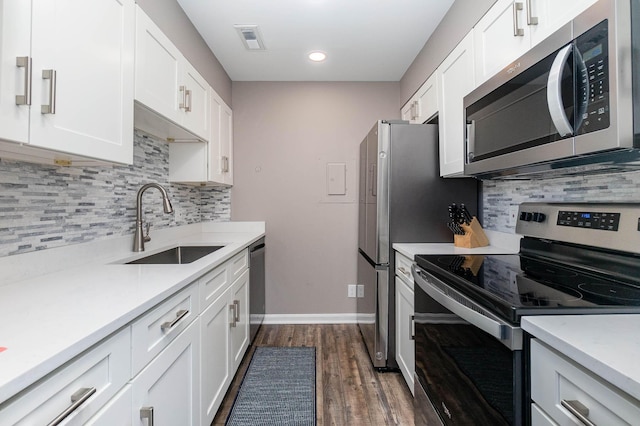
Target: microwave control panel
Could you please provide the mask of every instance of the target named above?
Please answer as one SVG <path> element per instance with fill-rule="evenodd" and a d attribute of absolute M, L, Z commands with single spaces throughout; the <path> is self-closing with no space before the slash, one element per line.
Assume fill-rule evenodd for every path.
<path fill-rule="evenodd" d="M 609 72 L 608 61 L 609 57 L 608 40 L 608 20 L 605 20 L 583 34 L 575 40 L 575 48 L 578 53 L 574 59 L 576 64 L 575 68 L 577 107 L 575 112 L 578 116 L 576 117 L 577 129 L 576 134 L 583 134 L 607 128 L 610 123 L 609 100 Z"/>

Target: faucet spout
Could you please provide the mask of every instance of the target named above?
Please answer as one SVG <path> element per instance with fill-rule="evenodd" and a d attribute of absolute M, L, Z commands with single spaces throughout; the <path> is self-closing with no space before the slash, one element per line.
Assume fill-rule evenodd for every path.
<path fill-rule="evenodd" d="M 164 187 L 156 183 L 149 183 L 142 186 L 137 193 L 136 212 L 136 226 L 134 238 L 133 252 L 139 252 L 144 251 L 144 246 L 145 238 L 143 232 L 142 209 L 142 197 L 145 191 L 150 188 L 155 188 L 159 190 L 163 199 L 163 209 L 165 213 L 173 213 L 173 208 L 168 196 L 168 194 Z"/>

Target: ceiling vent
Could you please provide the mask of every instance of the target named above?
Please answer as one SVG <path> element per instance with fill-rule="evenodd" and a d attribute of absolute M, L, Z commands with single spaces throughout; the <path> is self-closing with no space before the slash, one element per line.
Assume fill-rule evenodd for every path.
<path fill-rule="evenodd" d="M 263 41 L 257 25 L 234 25 L 234 27 L 238 33 L 246 49 L 252 51 L 265 50 L 264 42 Z"/>

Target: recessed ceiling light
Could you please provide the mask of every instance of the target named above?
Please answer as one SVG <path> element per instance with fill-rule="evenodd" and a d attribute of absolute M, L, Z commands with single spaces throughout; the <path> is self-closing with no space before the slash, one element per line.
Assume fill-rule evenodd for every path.
<path fill-rule="evenodd" d="M 308 58 L 312 61 L 317 62 L 321 62 L 325 60 L 327 55 L 323 52 L 319 51 L 315 51 L 308 54 Z"/>

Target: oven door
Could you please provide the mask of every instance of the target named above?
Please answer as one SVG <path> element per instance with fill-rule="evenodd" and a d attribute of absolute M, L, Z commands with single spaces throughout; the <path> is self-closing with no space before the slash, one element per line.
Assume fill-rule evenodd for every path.
<path fill-rule="evenodd" d="M 415 318 L 416 378 L 426 394 L 444 425 L 476 424 L 497 425 L 520 425 L 524 422 L 522 338 L 521 329 L 498 319 L 455 290 L 414 265 L 413 272 L 415 283 Z M 423 412 L 420 402 L 416 399 L 415 413 Z M 420 419 L 425 416 L 416 416 L 416 426 L 421 426 Z"/>

